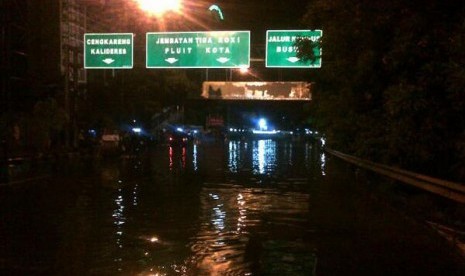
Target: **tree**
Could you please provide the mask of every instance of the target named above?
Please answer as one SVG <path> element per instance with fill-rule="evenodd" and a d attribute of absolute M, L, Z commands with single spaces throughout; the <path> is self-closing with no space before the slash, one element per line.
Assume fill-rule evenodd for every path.
<path fill-rule="evenodd" d="M 463 119 L 463 87 L 465 76 L 462 68 L 464 63 L 463 6 L 460 2 L 449 0 L 403 1 L 357 0 L 317 0 L 311 2 L 303 22 L 311 29 L 321 29 L 325 32 L 322 42 L 324 67 L 319 71 L 314 97 L 318 126 L 326 132 L 329 146 L 376 161 L 450 178 L 461 179 L 464 171 L 464 126 L 458 118 Z M 304 53 L 309 50 L 301 46 Z"/>

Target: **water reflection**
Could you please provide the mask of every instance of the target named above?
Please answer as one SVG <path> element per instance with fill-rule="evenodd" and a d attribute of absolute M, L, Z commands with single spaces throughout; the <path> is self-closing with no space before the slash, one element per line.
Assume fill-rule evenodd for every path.
<path fill-rule="evenodd" d="M 239 140 L 230 140 L 227 145 L 227 167 L 230 173 L 235 173 L 249 171 L 256 175 L 265 175 L 269 176 L 275 173 L 296 169 L 296 163 L 305 167 L 297 166 L 300 170 L 306 168 L 309 169 L 321 162 L 315 162 L 315 158 L 312 143 L 301 143 L 297 144 L 291 141 L 285 140 L 281 141 L 277 140 L 265 139 L 263 140 L 254 140 L 250 142 Z"/>
<path fill-rule="evenodd" d="M 194 254 L 192 261 L 198 275 L 227 275 L 246 275 L 250 273 L 245 260 L 245 254 L 247 243 L 249 239 L 247 233 L 240 232 L 246 225 L 245 219 L 240 210 L 244 213 L 244 206 L 245 202 L 237 191 L 228 191 L 227 189 L 205 188 L 200 195 L 201 199 L 201 223 L 199 231 L 193 239 L 191 249 Z M 237 198 L 241 198 L 238 202 Z"/>
<path fill-rule="evenodd" d="M 324 177 L 326 174 L 326 156 L 325 152 L 322 152 L 320 156 L 321 173 Z"/>
<path fill-rule="evenodd" d="M 230 172 L 235 173 L 240 171 L 246 169 L 247 159 L 251 157 L 252 163 L 252 170 L 254 174 L 269 174 L 275 171 L 277 164 L 277 142 L 273 140 L 256 140 L 252 141 L 252 151 L 248 152 L 248 146 L 247 142 L 237 140 L 229 141 L 228 150 L 228 167 Z M 292 153 L 289 157 L 292 158 Z"/>
<path fill-rule="evenodd" d="M 243 195 L 240 192 L 237 196 L 237 203 L 239 214 L 237 221 L 237 233 L 241 233 L 242 229 L 244 229 L 246 226 L 247 213 L 246 202 Z"/>
<path fill-rule="evenodd" d="M 114 221 L 115 229 L 115 240 L 116 246 L 119 250 L 123 248 L 123 240 L 122 242 L 124 232 L 123 225 L 124 225 L 126 221 L 126 217 L 124 215 L 124 207 L 125 209 L 123 196 L 122 189 L 120 188 L 117 193 L 114 201 L 116 205 L 116 207 L 113 212 L 112 216 Z M 122 265 L 123 260 L 120 254 L 119 256 L 115 257 L 114 261 L 119 271 L 123 270 L 122 269 L 121 265 Z"/>
<path fill-rule="evenodd" d="M 297 145 L 290 141 L 262 140 L 245 141 L 239 140 L 230 140 L 226 146 L 227 170 L 234 174 L 250 171 L 252 175 L 241 174 L 247 178 L 235 178 L 229 183 L 209 183 L 204 185 L 200 194 L 201 210 L 199 231 L 193 238 L 191 249 L 194 254 L 191 261 L 196 270 L 196 275 L 249 275 L 253 274 L 294 275 L 312 275 L 315 264 L 314 246 L 303 242 L 309 231 L 307 217 L 309 209 L 309 196 L 305 191 L 308 180 L 307 175 L 310 169 L 316 169 L 324 174 L 324 158 L 319 160 L 311 144 L 302 143 Z M 267 183 L 266 189 L 253 175 L 262 175 L 273 176 Z M 279 178 L 280 171 L 292 177 Z M 260 188 L 243 187 L 258 184 Z M 260 267 L 257 271 L 257 263 Z M 268 252 L 263 254 L 258 252 Z"/>
<path fill-rule="evenodd" d="M 186 158 L 187 152 L 186 147 L 182 147 L 181 162 L 181 168 L 184 169 L 186 168 Z"/>
<path fill-rule="evenodd" d="M 169 149 L 169 167 L 170 171 L 173 170 L 173 163 L 174 165 L 173 158 L 174 158 L 173 155 L 173 151 L 174 151 L 172 146 L 170 146 Z"/>
<path fill-rule="evenodd" d="M 134 185 L 133 194 L 133 206 L 137 206 L 138 204 L 138 184 L 136 184 Z"/>
<path fill-rule="evenodd" d="M 199 167 L 198 169 L 198 145 L 196 144 L 193 145 L 192 155 L 192 159 L 193 169 L 194 171 L 198 171 Z"/>
<path fill-rule="evenodd" d="M 268 173 L 273 171 L 276 166 L 276 141 L 272 140 L 260 140 L 256 141 L 253 141 L 253 172 L 259 174 L 263 174 Z"/>
<path fill-rule="evenodd" d="M 193 239 L 191 247 L 194 257 L 190 260 L 197 269 L 196 274 L 201 275 L 253 275 L 256 264 L 265 261 L 271 261 L 258 255 L 261 247 L 276 243 L 288 245 L 304 237 L 307 221 L 307 215 L 309 208 L 309 196 L 300 192 L 284 192 L 272 188 L 266 189 L 243 188 L 234 184 L 218 184 L 211 183 L 203 188 L 200 195 L 201 201 L 201 215 L 199 231 Z M 293 256 L 288 261 L 297 267 L 287 269 L 286 274 L 295 272 L 302 273 L 302 267 L 308 268 L 309 264 L 303 265 L 303 260 L 307 261 L 313 255 L 313 248 L 301 245 L 299 250 L 290 248 L 286 254 Z M 290 242 L 281 240 L 285 235 L 287 239 L 291 238 Z M 300 259 L 292 254 L 301 254 Z"/>
<path fill-rule="evenodd" d="M 187 159 L 187 150 L 185 146 L 179 147 L 173 146 L 169 146 L 168 148 L 169 164 L 169 170 L 171 171 L 180 170 L 184 170 L 186 169 Z"/>
<path fill-rule="evenodd" d="M 241 149 L 240 144 L 241 146 L 241 141 L 237 140 L 231 140 L 230 142 L 229 140 L 228 153 L 228 166 L 229 170 L 233 173 L 238 172 L 239 166 L 241 162 L 241 157 L 240 159 L 241 153 Z"/>
<path fill-rule="evenodd" d="M 94 264 L 94 272 L 119 272 L 123 275 L 311 275 L 315 248 L 308 241 L 309 194 L 307 190 L 309 181 L 308 168 L 320 171 L 319 153 L 313 154 L 311 149 L 305 144 L 296 145 L 289 141 L 256 140 L 252 141 L 228 141 L 225 147 L 214 145 L 209 148 L 203 145 L 192 144 L 185 147 L 162 147 L 152 156 L 151 176 L 136 180 L 132 179 L 133 174 L 111 171 L 109 179 L 113 181 L 115 176 L 127 176 L 111 192 L 111 200 L 107 201 L 106 218 L 111 213 L 112 222 L 97 243 L 100 252 L 105 252 L 105 258 Z M 144 164 L 131 165 L 133 171 L 144 169 Z M 198 183 L 193 182 L 193 177 L 200 178 Z"/>

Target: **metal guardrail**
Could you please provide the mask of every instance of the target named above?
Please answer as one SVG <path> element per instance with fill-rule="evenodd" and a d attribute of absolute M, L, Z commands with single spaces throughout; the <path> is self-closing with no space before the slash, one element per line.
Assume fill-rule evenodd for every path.
<path fill-rule="evenodd" d="M 416 173 L 396 168 L 391 167 L 362 159 L 336 151 L 331 149 L 325 148 L 325 151 L 339 158 L 363 168 L 380 174 L 430 192 L 455 201 L 461 203 L 465 203 L 465 185 L 453 182 L 447 181 Z"/>

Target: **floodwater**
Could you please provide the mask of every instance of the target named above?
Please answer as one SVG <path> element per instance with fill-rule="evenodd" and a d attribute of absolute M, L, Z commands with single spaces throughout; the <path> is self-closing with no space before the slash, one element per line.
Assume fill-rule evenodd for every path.
<path fill-rule="evenodd" d="M 51 176 L 0 187 L 0 212 L 2 221 L 0 227 L 0 273 L 15 275 L 464 275 L 463 260 L 440 238 L 414 221 L 407 219 L 373 199 L 355 180 L 353 169 L 323 152 L 314 144 L 307 142 L 263 140 L 241 141 L 232 140 L 219 143 L 192 144 L 185 146 L 160 145 L 148 155 L 115 157 L 100 159 L 70 160 L 53 165 L 56 172 Z"/>

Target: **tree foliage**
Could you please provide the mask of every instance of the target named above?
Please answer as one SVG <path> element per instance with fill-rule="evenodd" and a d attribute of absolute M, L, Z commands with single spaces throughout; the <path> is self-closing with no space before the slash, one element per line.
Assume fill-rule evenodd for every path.
<path fill-rule="evenodd" d="M 323 67 L 318 72 L 314 97 L 318 127 L 325 131 L 331 147 L 374 160 L 405 168 L 463 181 L 465 174 L 465 96 L 464 92 L 465 82 L 465 31 L 465 21 L 462 17 L 465 7 L 460 1 L 448 0 L 403 1 L 365 0 L 315 0 L 310 2 L 303 22 L 309 29 L 322 29 L 324 34 L 322 42 L 323 54 Z"/>

